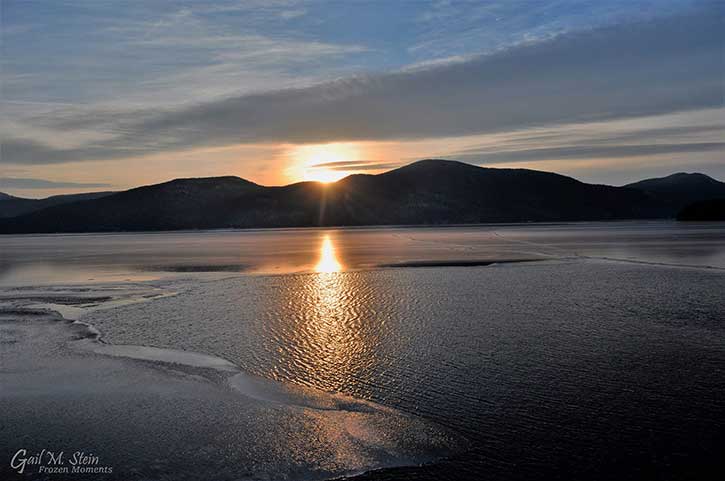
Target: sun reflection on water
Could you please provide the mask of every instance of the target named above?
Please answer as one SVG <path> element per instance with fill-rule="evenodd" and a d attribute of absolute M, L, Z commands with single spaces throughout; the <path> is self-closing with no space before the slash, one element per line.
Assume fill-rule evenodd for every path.
<path fill-rule="evenodd" d="M 379 301 L 374 285 L 356 272 L 346 270 L 344 245 L 336 243 L 337 237 L 334 232 L 321 233 L 318 240 L 316 256 L 312 264 L 312 273 L 279 277 L 280 288 L 273 297 L 279 308 L 270 311 L 271 316 L 264 324 L 273 334 L 269 351 L 273 361 L 267 376 L 294 384 L 365 398 L 368 383 L 359 381 L 370 374 L 379 363 L 376 355 L 380 342 L 380 335 L 385 332 L 385 320 L 377 316 L 375 304 Z"/>
<path fill-rule="evenodd" d="M 319 273 L 323 273 L 340 272 L 342 269 L 342 264 L 338 261 L 333 243 L 329 235 L 325 235 L 320 250 L 320 258 L 314 270 Z"/>
<path fill-rule="evenodd" d="M 320 239 L 318 259 L 314 267 L 315 274 L 290 278 L 295 284 L 284 304 L 289 316 L 284 316 L 290 324 L 284 329 L 283 352 L 287 358 L 283 363 L 290 363 L 296 373 L 295 381 L 304 384 L 306 380 L 315 380 L 316 387 L 331 391 L 338 391 L 345 386 L 352 384 L 358 370 L 365 364 L 366 351 L 375 345 L 366 341 L 360 326 L 359 305 L 365 296 L 358 296 L 357 285 L 349 273 L 342 272 L 344 267 L 338 255 L 333 234 L 325 233 Z"/>

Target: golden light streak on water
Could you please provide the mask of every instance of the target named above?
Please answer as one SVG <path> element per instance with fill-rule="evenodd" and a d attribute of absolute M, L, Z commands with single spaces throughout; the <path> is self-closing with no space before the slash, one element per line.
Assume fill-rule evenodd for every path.
<path fill-rule="evenodd" d="M 320 258 L 314 270 L 319 273 L 325 273 L 340 272 L 342 269 L 342 265 L 338 260 L 336 256 L 335 248 L 329 235 L 325 235 L 320 250 Z"/>

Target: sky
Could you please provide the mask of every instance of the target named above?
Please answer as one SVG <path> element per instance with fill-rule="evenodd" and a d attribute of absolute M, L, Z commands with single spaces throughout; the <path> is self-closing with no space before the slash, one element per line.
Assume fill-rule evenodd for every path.
<path fill-rule="evenodd" d="M 26 197 L 127 188 L 183 177 L 236 175 L 264 185 L 281 185 L 304 180 L 331 181 L 352 173 L 377 173 L 424 158 L 447 158 L 487 167 L 539 169 L 561 173 L 588 182 L 618 185 L 681 171 L 704 173 L 725 181 L 725 3 L 681 0 L 625 1 L 375 1 L 219 0 L 212 1 L 0 0 L 0 191 Z"/>

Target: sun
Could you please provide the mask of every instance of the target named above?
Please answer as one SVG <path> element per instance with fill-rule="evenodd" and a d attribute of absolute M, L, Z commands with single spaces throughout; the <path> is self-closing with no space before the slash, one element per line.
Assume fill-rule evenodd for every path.
<path fill-rule="evenodd" d="M 313 167 L 309 168 L 310 172 L 305 176 L 305 180 L 318 182 L 325 183 L 330 183 L 335 182 L 345 177 L 348 174 L 344 171 L 336 171 L 323 168 L 316 168 Z"/>
<path fill-rule="evenodd" d="M 325 183 L 335 182 L 350 174 L 354 171 L 354 162 L 359 161 L 360 151 L 354 144 L 344 143 L 331 143 L 327 144 L 304 145 L 295 147 L 292 153 L 293 166 L 290 173 L 294 178 Z"/>

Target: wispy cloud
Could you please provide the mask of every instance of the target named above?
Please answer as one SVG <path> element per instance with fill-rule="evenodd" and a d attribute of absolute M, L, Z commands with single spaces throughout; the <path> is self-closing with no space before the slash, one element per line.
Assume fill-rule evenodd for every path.
<path fill-rule="evenodd" d="M 370 160 L 371 161 L 359 160 L 357 161 L 339 161 L 319 163 L 310 166 L 310 168 L 319 168 L 327 170 L 352 171 L 376 171 L 400 167 L 402 163 L 394 162 L 386 162 Z"/>
<path fill-rule="evenodd" d="M 192 98 L 198 101 L 228 95 L 308 85 L 335 74 L 338 60 L 351 61 L 356 53 L 367 52 L 367 47 L 363 44 L 322 39 L 310 32 L 287 27 L 288 22 L 304 16 L 304 7 L 297 2 L 243 2 L 229 1 L 192 3 L 179 8 L 179 2 L 130 2 L 123 8 L 105 3 L 69 3 L 37 5 L 29 15 L 38 25 L 23 24 L 3 25 L 3 81 L 5 99 L 109 105 L 124 107 L 136 105 L 169 107 L 187 102 Z M 40 40 L 29 42 L 21 34 L 10 39 L 5 30 L 34 33 L 30 29 L 43 32 Z M 21 6 L 9 9 L 8 17 L 13 17 L 14 10 L 23 10 Z M 64 28 L 58 29 L 58 17 L 64 18 Z"/>
<path fill-rule="evenodd" d="M 703 152 L 721 152 L 725 155 L 725 142 L 705 142 L 703 143 L 679 143 L 620 145 L 583 145 L 526 149 L 522 150 L 489 152 L 472 149 L 459 152 L 454 155 L 457 159 L 480 164 L 494 164 L 529 161 L 553 160 L 557 159 L 624 158 L 659 155 L 664 154 Z"/>
<path fill-rule="evenodd" d="M 443 58 L 480 51 L 491 51 L 516 45 L 545 40 L 564 33 L 578 30 L 583 27 L 588 29 L 622 22 L 634 17 L 649 18 L 672 14 L 693 3 L 689 0 L 615 0 L 588 2 L 565 0 L 548 1 L 534 0 L 518 0 L 514 2 L 505 1 L 467 2 L 435 1 L 426 3 L 426 7 L 414 18 L 420 27 L 418 40 L 407 48 L 414 55 L 429 58 Z"/>
<path fill-rule="evenodd" d="M 719 17 L 705 7 L 698 12 L 568 34 L 460 62 L 389 74 L 353 77 L 311 86 L 238 96 L 158 111 L 141 110 L 110 115 L 105 111 L 85 112 L 81 119 L 59 114 L 56 126 L 61 129 L 81 123 L 105 125 L 115 136 L 70 149 L 56 149 L 32 139 L 9 139 L 3 146 L 3 162 L 35 164 L 120 158 L 202 146 L 263 142 L 325 142 L 347 140 L 414 139 L 483 134 L 586 121 L 621 119 L 722 106 L 721 60 L 723 36 Z"/>
<path fill-rule="evenodd" d="M 113 186 L 107 183 L 83 183 L 75 182 L 53 181 L 41 179 L 29 178 L 15 178 L 5 177 L 0 179 L 0 189 L 40 189 L 77 188 L 105 188 Z"/>
<path fill-rule="evenodd" d="M 481 138 L 477 144 L 470 144 L 464 148 L 451 151 L 445 155 L 469 162 L 481 164 L 495 164 L 574 159 L 605 159 L 642 157 L 689 153 L 725 153 L 725 144 L 722 140 L 722 134 L 725 130 L 725 109 L 712 109 L 702 111 L 632 120 L 564 125 L 513 132 Z M 654 127 L 655 122 L 664 120 L 669 124 Z"/>

